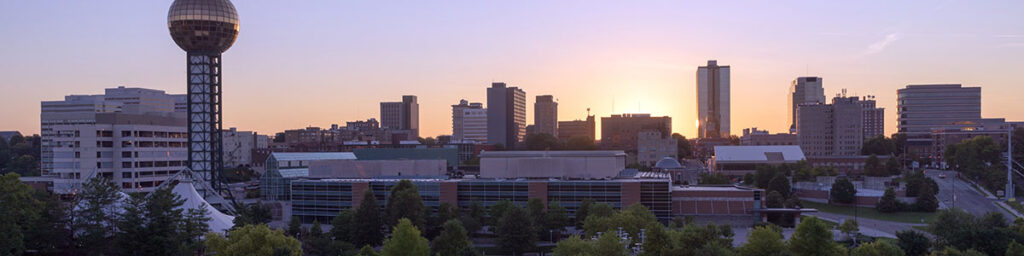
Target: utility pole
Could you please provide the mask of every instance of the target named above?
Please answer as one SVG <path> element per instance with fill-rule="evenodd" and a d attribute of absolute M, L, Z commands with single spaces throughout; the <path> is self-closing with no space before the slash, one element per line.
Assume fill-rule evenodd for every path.
<path fill-rule="evenodd" d="M 1005 192 L 1005 197 L 1008 202 L 1012 202 L 1016 199 L 1014 198 L 1013 173 L 1013 165 L 1012 152 L 1013 148 L 1012 141 L 1012 137 L 1014 129 L 1010 128 L 1007 135 L 1007 144 L 1008 148 L 1007 153 L 1007 182 Z"/>

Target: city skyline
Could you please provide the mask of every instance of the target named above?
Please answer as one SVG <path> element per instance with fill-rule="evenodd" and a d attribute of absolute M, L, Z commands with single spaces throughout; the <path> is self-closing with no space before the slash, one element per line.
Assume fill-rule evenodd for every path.
<path fill-rule="evenodd" d="M 387 7 L 364 3 L 348 6 L 340 3 L 294 4 L 286 6 L 264 2 L 245 2 L 236 7 L 245 19 L 237 46 L 225 53 L 224 125 L 267 134 L 309 126 L 325 126 L 379 116 L 376 103 L 414 94 L 420 98 L 422 137 L 451 134 L 450 106 L 463 98 L 473 102 L 486 102 L 485 90 L 491 82 L 506 82 L 527 91 L 526 99 L 549 93 L 559 100 L 560 121 L 585 119 L 587 107 L 599 118 L 622 113 L 649 113 L 653 116 L 672 116 L 676 133 L 696 137 L 693 71 L 713 58 L 732 67 L 732 134 L 753 126 L 776 132 L 788 131 L 786 96 L 790 81 L 799 76 L 816 76 L 830 80 L 825 86 L 826 98 L 847 87 L 852 95 L 876 95 L 879 107 L 896 109 L 896 90 L 911 84 L 951 83 L 982 87 L 982 117 L 1024 118 L 1024 110 L 1013 107 L 1021 79 L 1011 76 L 1024 65 L 1024 36 L 1011 10 L 1020 10 L 1020 2 L 977 6 L 958 1 L 925 7 L 906 3 L 857 6 L 812 3 L 799 7 L 780 7 L 765 3 L 746 3 L 747 7 L 724 12 L 727 7 L 704 3 L 646 3 L 624 6 L 614 3 L 554 3 L 540 11 L 511 3 L 455 3 L 424 7 L 428 2 Z M 139 2 L 90 3 L 0 2 L 0 33 L 24 35 L 11 38 L 9 47 L 1 49 L 0 75 L 9 79 L 0 86 L 5 107 L 0 112 L 6 121 L 0 129 L 39 133 L 39 102 L 57 100 L 68 94 L 96 94 L 121 85 L 162 90 L 172 94 L 183 94 L 181 52 L 168 38 L 163 17 L 170 2 Z M 783 12 L 800 11 L 809 19 L 820 18 L 824 24 L 815 25 L 774 17 Z M 699 26 L 702 10 L 711 10 L 726 23 L 710 29 Z M 895 132 L 896 111 L 887 111 L 885 135 Z M 29 24 L 14 21 L 44 14 L 60 17 Z M 292 27 L 313 24 L 327 28 L 327 32 Z M 527 101 L 527 120 L 533 120 L 532 101 Z M 492 17 L 487 11 L 503 10 L 506 16 Z M 580 12 L 567 11 L 582 6 L 594 7 Z M 492 19 L 478 25 L 466 21 Z M 275 16 L 276 12 L 304 15 Z M 878 15 L 856 15 L 876 11 Z M 123 25 L 125 19 L 139 21 Z"/>

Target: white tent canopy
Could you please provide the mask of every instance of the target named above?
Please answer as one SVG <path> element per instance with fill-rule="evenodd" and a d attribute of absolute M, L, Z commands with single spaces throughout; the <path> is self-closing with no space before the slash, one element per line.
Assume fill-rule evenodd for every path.
<path fill-rule="evenodd" d="M 207 208 L 207 212 L 206 217 L 211 218 L 207 223 L 210 231 L 224 234 L 229 229 L 233 227 L 233 221 L 234 217 L 223 213 L 213 207 L 209 207 L 209 204 L 197 191 L 190 180 L 182 179 L 171 191 L 186 201 L 178 208 L 183 210 Z"/>

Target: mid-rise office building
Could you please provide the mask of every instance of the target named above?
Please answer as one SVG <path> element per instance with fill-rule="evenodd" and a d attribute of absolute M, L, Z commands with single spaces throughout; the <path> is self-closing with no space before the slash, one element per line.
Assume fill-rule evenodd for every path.
<path fill-rule="evenodd" d="M 706 66 L 699 66 L 696 73 L 697 97 L 698 138 L 726 138 L 730 137 L 730 66 L 719 66 L 715 60 L 709 60 Z"/>
<path fill-rule="evenodd" d="M 52 167 L 47 175 L 58 179 L 55 183 L 63 183 L 70 186 L 55 185 L 55 192 L 59 194 L 73 193 L 58 188 L 73 188 L 93 177 L 106 177 L 127 192 L 150 192 L 168 178 L 186 167 L 187 155 L 187 134 L 184 116 L 171 113 L 130 114 L 120 113 L 99 113 L 94 115 L 95 119 L 90 124 L 56 124 L 50 126 L 54 135 L 49 137 Z"/>
<path fill-rule="evenodd" d="M 419 117 L 417 97 L 412 95 L 404 95 L 401 102 L 380 102 L 380 124 L 382 128 L 394 130 L 400 130 L 409 131 L 410 137 L 414 138 L 418 137 Z"/>
<path fill-rule="evenodd" d="M 256 150 L 268 148 L 269 136 L 263 135 L 250 131 L 239 131 L 233 127 L 228 130 L 222 131 L 222 136 L 224 155 L 223 163 L 226 168 L 230 168 L 242 166 L 251 166 L 253 162 L 252 154 Z"/>
<path fill-rule="evenodd" d="M 678 141 L 670 135 L 664 134 L 657 130 L 643 130 L 638 133 L 638 143 L 636 159 L 638 164 L 645 166 L 653 166 L 659 161 L 665 158 L 678 159 Z"/>
<path fill-rule="evenodd" d="M 453 129 L 452 140 L 460 142 L 471 141 L 481 143 L 486 143 L 487 137 L 487 110 L 483 108 L 483 104 L 476 102 L 471 103 L 466 100 L 461 100 L 459 104 L 452 106 L 452 127 Z"/>
<path fill-rule="evenodd" d="M 41 101 L 41 171 L 43 175 L 55 178 L 55 193 L 70 193 L 69 189 L 91 177 L 98 176 L 107 177 L 128 191 L 147 192 L 164 180 L 184 167 L 187 160 L 187 141 L 185 116 L 183 112 L 177 112 L 177 106 L 184 98 L 157 90 L 138 88 L 120 87 L 106 89 L 102 95 L 69 95 L 62 101 Z"/>
<path fill-rule="evenodd" d="M 558 136 L 558 129 L 557 131 L 558 119 L 557 110 L 558 104 L 551 95 L 538 95 L 534 105 L 534 119 L 535 133 L 546 133 L 556 137 Z"/>
<path fill-rule="evenodd" d="M 638 144 L 638 134 L 643 130 L 654 130 L 660 132 L 661 134 L 670 136 L 672 131 L 671 122 L 671 117 L 666 116 L 658 117 L 653 117 L 649 114 L 622 114 L 620 115 L 612 115 L 609 117 L 602 117 L 602 131 L 601 144 L 602 148 L 629 151 L 637 150 Z"/>
<path fill-rule="evenodd" d="M 747 128 L 743 129 L 743 136 L 740 137 L 740 145 L 747 146 L 752 146 L 785 145 L 798 145 L 797 135 L 794 133 L 781 133 L 773 134 L 766 130 L 760 130 L 755 127 L 751 128 Z"/>
<path fill-rule="evenodd" d="M 932 143 L 931 132 L 936 129 L 941 130 L 956 129 L 976 123 L 981 119 L 981 87 L 964 87 L 959 84 L 933 84 L 931 85 L 910 85 L 898 91 L 897 127 L 898 132 L 906 135 L 908 152 L 921 156 L 927 155 L 931 151 Z"/>
<path fill-rule="evenodd" d="M 564 142 L 573 137 L 584 137 L 589 139 L 593 142 L 596 138 L 596 123 L 594 115 L 588 115 L 585 120 L 561 121 L 558 122 L 558 138 Z"/>
<path fill-rule="evenodd" d="M 864 140 L 863 117 L 863 108 L 858 102 L 858 97 L 836 96 L 831 104 L 803 104 L 798 107 L 797 126 L 798 142 L 802 150 L 808 157 L 823 156 L 841 156 L 860 155 Z"/>
<path fill-rule="evenodd" d="M 523 141 L 526 131 L 526 96 L 525 91 L 517 87 L 508 87 L 505 83 L 499 82 L 495 82 L 487 90 L 487 143 L 492 144 L 501 144 L 508 148 L 515 148 L 519 143 Z"/>
<path fill-rule="evenodd" d="M 430 177 L 421 173 L 434 173 L 434 166 L 421 166 L 411 163 L 392 163 L 415 174 L 396 177 L 394 173 L 370 178 L 362 172 L 348 172 L 352 165 L 362 165 L 361 161 L 332 160 L 311 164 L 310 177 L 291 181 L 291 206 L 293 215 L 306 223 L 315 221 L 328 222 L 342 210 L 351 209 L 361 203 L 362 196 L 367 192 L 374 194 L 381 205 L 386 205 L 388 191 L 402 179 L 408 179 L 414 184 L 428 209 L 437 209 L 443 202 L 466 209 L 477 203 L 487 208 L 505 200 L 524 207 L 530 199 L 536 199 L 545 204 L 557 201 L 564 207 L 570 218 L 574 218 L 576 211 L 582 202 L 588 199 L 608 205 L 615 209 L 624 209 L 637 203 L 645 206 L 660 220 L 667 221 L 676 216 L 704 216 L 729 217 L 752 224 L 762 219 L 758 209 L 762 208 L 763 190 L 729 186 L 706 187 L 696 186 L 673 186 L 668 173 L 647 172 L 625 169 L 625 154 L 620 151 L 504 151 L 481 153 L 481 177 L 454 178 Z M 314 172 L 322 168 L 327 168 L 330 177 L 315 177 Z M 381 175 L 371 170 L 370 176 Z"/>
<path fill-rule="evenodd" d="M 788 102 L 790 107 L 789 120 L 791 124 L 790 129 L 790 133 L 795 133 L 796 129 L 796 119 L 798 106 L 802 104 L 825 104 L 826 100 L 822 83 L 822 78 L 818 77 L 799 77 L 792 81 L 790 86 Z"/>

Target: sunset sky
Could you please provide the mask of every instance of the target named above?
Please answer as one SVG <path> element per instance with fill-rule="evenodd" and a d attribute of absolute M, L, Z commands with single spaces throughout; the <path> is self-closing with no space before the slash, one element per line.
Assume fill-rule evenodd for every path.
<path fill-rule="evenodd" d="M 886 134 L 896 131 L 896 90 L 909 84 L 954 83 L 982 87 L 982 116 L 1024 120 L 1024 1 L 469 1 L 299 1 L 233 0 L 241 18 L 239 39 L 224 55 L 224 126 L 269 133 L 309 126 L 327 127 L 347 121 L 379 118 L 379 101 L 399 101 L 405 93 L 419 96 L 421 136 L 451 134 L 451 107 L 461 99 L 485 103 L 485 88 L 498 80 L 526 90 L 530 124 L 535 95 L 552 94 L 559 100 L 559 120 L 584 119 L 588 107 L 599 117 L 617 113 L 648 113 L 673 117 L 673 131 L 691 137 L 695 134 L 695 70 L 712 58 L 732 67 L 732 133 L 753 126 L 779 133 L 788 130 L 786 101 L 789 84 L 796 76 L 822 76 L 828 99 L 845 87 L 850 95 L 875 95 L 886 112 Z M 169 37 L 165 18 L 171 1 L 104 0 L 100 1 L 0 1 L 0 129 L 39 133 L 40 100 L 60 100 L 67 94 L 101 94 L 103 89 L 122 85 L 185 93 L 185 54 Z"/>

